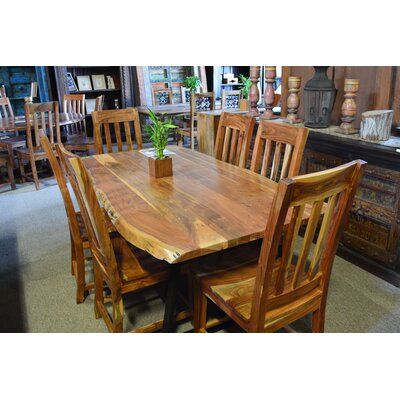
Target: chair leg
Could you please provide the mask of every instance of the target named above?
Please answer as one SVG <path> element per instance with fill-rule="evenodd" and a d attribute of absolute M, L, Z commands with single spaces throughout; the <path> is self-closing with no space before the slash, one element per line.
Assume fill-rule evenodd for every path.
<path fill-rule="evenodd" d="M 95 314 L 95 318 L 97 319 L 101 318 L 101 313 L 99 308 L 104 306 L 104 298 L 103 285 L 103 281 L 100 270 L 99 272 L 97 268 L 94 264 L 93 272 L 94 270 L 94 275 L 95 295 L 94 308 Z"/>
<path fill-rule="evenodd" d="M 83 250 L 82 248 L 75 249 L 76 261 L 76 277 L 75 275 L 77 285 L 76 300 L 77 304 L 83 303 L 85 299 L 85 259 L 84 255 Z"/>
<path fill-rule="evenodd" d="M 35 160 L 32 157 L 30 160 L 32 172 L 32 174 L 34 181 L 36 190 L 39 190 L 40 186 L 40 183 L 38 178 L 38 174 L 37 172 Z"/>
<path fill-rule="evenodd" d="M 113 316 L 113 332 L 116 333 L 122 333 L 123 331 L 123 316 L 124 312 L 123 307 L 123 303 L 121 291 L 119 289 L 116 291 L 112 291 Z"/>
<path fill-rule="evenodd" d="M 16 190 L 15 178 L 14 177 L 13 167 L 11 163 L 9 162 L 7 163 L 8 177 L 10 182 L 11 188 L 12 190 Z"/>
<path fill-rule="evenodd" d="M 193 282 L 193 293 L 194 297 L 193 306 L 193 323 L 195 332 L 206 332 L 207 308 L 207 299 L 205 295 L 201 291 L 197 282 Z"/>
<path fill-rule="evenodd" d="M 25 173 L 24 165 L 22 157 L 18 155 L 18 162 L 20 170 L 21 178 L 22 182 L 24 183 L 26 182 Z"/>
<path fill-rule="evenodd" d="M 194 136 L 191 132 L 190 140 L 191 142 L 190 146 L 191 144 L 191 149 L 194 150 Z"/>
<path fill-rule="evenodd" d="M 325 314 L 325 307 L 321 306 L 318 310 L 314 311 L 312 315 L 312 332 L 315 333 L 322 333 L 324 332 Z"/>

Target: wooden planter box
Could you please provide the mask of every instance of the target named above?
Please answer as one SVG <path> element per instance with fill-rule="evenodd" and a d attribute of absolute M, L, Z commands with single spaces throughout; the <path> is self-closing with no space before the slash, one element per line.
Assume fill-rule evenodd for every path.
<path fill-rule="evenodd" d="M 243 111 L 249 111 L 249 100 L 247 99 L 240 99 L 239 104 L 239 109 Z"/>
<path fill-rule="evenodd" d="M 172 164 L 172 159 L 171 157 L 167 157 L 161 160 L 158 160 L 150 157 L 148 158 L 149 168 L 149 174 L 154 177 L 156 178 L 160 178 L 164 177 L 171 176 L 173 175 Z"/>

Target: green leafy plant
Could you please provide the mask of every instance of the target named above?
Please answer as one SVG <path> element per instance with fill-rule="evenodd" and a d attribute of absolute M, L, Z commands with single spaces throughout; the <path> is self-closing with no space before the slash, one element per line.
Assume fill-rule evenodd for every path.
<path fill-rule="evenodd" d="M 196 92 L 197 88 L 202 86 L 200 78 L 197 76 L 187 76 L 184 82 L 184 86 L 190 90 L 190 92 Z"/>
<path fill-rule="evenodd" d="M 244 75 L 241 74 L 239 75 L 240 81 L 243 85 L 241 89 L 241 93 L 242 93 L 244 99 L 248 99 L 250 90 L 250 87 L 252 83 L 249 77 L 244 76 Z"/>
<path fill-rule="evenodd" d="M 167 120 L 169 121 L 164 121 L 158 117 L 149 109 L 149 117 L 152 123 L 146 125 L 145 129 L 150 135 L 150 140 L 152 141 L 154 149 L 155 149 L 156 159 L 160 160 L 165 158 L 164 154 L 164 150 L 167 144 L 169 135 L 171 130 L 177 128 L 177 126 L 172 124 L 172 119 Z"/>

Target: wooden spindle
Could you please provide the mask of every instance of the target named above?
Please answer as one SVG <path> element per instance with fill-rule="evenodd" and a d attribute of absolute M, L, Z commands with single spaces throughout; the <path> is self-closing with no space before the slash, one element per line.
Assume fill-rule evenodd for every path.
<path fill-rule="evenodd" d="M 260 98 L 260 92 L 259 94 L 258 84 L 260 76 L 260 71 L 261 67 L 259 66 L 251 66 L 250 69 L 250 79 L 252 83 L 249 94 L 250 108 L 250 114 L 253 116 L 257 116 L 259 115 L 259 111 L 257 107 L 258 102 Z"/>
<path fill-rule="evenodd" d="M 265 66 L 265 87 L 264 96 L 265 110 L 261 117 L 264 119 L 273 119 L 277 118 L 272 111 L 275 98 L 275 93 L 274 86 L 276 75 L 276 66 Z"/>
<path fill-rule="evenodd" d="M 301 77 L 290 76 L 288 79 L 288 89 L 289 95 L 287 99 L 287 113 L 288 111 L 287 119 L 289 123 L 299 123 L 303 121 L 298 118 L 297 114 L 300 103 L 299 95 L 298 94 L 300 90 L 301 84 Z"/>
<path fill-rule="evenodd" d="M 357 111 L 357 105 L 355 101 L 356 96 L 359 89 L 359 79 L 345 79 L 344 86 L 344 101 L 341 108 L 341 112 L 342 114 L 341 119 L 342 123 L 337 131 L 341 133 L 348 134 L 354 134 L 359 131 L 354 127 L 353 122 L 355 118 Z"/>

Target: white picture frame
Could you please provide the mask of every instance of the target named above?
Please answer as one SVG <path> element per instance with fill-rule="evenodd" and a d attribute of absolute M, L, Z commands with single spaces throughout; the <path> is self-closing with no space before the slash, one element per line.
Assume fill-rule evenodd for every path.
<path fill-rule="evenodd" d="M 86 75 L 87 76 L 78 76 L 76 77 L 77 79 L 79 91 L 88 91 L 92 90 L 91 79 L 90 81 L 90 76 Z"/>
<path fill-rule="evenodd" d="M 76 85 L 75 81 L 71 73 L 69 72 L 67 72 L 67 83 L 68 91 L 70 92 L 74 92 L 78 91 L 78 89 Z"/>
<path fill-rule="evenodd" d="M 112 76 L 107 76 L 107 88 L 110 89 L 115 89 L 115 84 Z"/>
<path fill-rule="evenodd" d="M 86 113 L 88 115 L 92 114 L 92 113 L 95 109 L 96 99 L 85 99 Z"/>
<path fill-rule="evenodd" d="M 93 84 L 93 89 L 96 90 L 103 90 L 107 88 L 106 85 L 105 76 L 102 74 L 98 75 L 93 75 L 91 76 Z"/>

